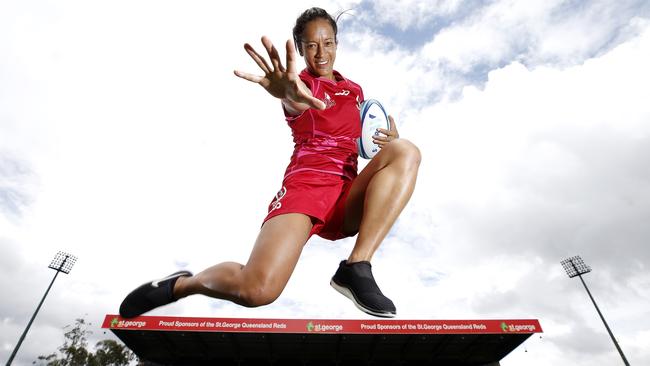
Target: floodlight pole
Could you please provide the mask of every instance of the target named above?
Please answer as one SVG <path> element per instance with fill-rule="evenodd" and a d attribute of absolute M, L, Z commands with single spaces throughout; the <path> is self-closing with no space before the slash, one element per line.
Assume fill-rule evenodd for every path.
<path fill-rule="evenodd" d="M 630 365 L 625 356 L 607 323 L 596 302 L 589 290 L 585 282 L 582 277 L 582 272 L 578 270 L 578 269 L 572 259 L 570 262 L 577 275 L 580 279 L 591 300 L 595 307 L 597 312 L 605 326 L 607 331 L 623 361 L 626 366 L 630 366 Z"/>
<path fill-rule="evenodd" d="M 65 257 L 61 263 L 58 268 L 54 268 L 56 272 L 45 293 L 37 307 L 29 322 L 21 336 L 18 342 L 6 364 L 6 366 L 10 366 L 17 353 L 17 352 L 20 347 L 34 320 L 50 290 L 59 273 L 64 270 L 64 266 L 68 260 L 71 255 L 65 254 Z"/>

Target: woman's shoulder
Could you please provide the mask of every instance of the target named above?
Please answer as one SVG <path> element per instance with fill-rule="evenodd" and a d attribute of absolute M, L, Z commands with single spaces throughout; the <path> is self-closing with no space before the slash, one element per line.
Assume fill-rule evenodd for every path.
<path fill-rule="evenodd" d="M 361 89 L 361 86 L 357 83 L 346 77 L 338 71 L 334 70 L 334 73 L 339 83 L 346 83 L 350 85 L 351 87 L 355 87 L 359 89 Z"/>

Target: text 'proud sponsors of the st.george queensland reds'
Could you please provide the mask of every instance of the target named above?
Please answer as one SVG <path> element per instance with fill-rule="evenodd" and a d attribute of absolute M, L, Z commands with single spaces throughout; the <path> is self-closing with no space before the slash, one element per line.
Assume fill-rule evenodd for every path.
<path fill-rule="evenodd" d="M 287 329 L 287 324 L 282 322 L 241 322 L 237 321 L 233 322 L 223 321 L 210 321 L 206 320 L 200 321 L 181 321 L 177 320 L 169 321 L 160 320 L 157 326 L 163 327 L 186 328 L 206 328 L 229 329 L 235 330 L 246 329 Z"/>

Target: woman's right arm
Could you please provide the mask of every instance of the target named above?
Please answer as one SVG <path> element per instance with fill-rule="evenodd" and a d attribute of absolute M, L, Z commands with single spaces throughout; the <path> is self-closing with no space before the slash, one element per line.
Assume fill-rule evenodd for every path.
<path fill-rule="evenodd" d="M 246 51 L 262 70 L 265 75 L 261 76 L 251 74 L 235 70 L 235 75 L 246 80 L 259 84 L 270 94 L 275 97 L 281 99 L 283 106 L 290 115 L 298 115 L 310 108 L 321 110 L 325 109 L 325 103 L 314 97 L 309 89 L 306 85 L 299 77 L 296 71 L 295 62 L 296 57 L 292 39 L 286 42 L 286 58 L 287 68 L 283 66 L 276 48 L 267 37 L 262 37 L 262 43 L 266 49 L 270 59 L 272 67 L 268 64 L 266 60 L 261 56 L 248 44 L 243 45 Z"/>

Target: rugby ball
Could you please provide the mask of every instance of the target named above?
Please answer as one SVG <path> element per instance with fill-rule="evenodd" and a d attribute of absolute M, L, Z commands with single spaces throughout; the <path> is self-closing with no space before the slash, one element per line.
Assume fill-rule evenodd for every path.
<path fill-rule="evenodd" d="M 379 151 L 381 147 L 373 142 L 373 136 L 381 135 L 376 129 L 381 128 L 389 130 L 390 129 L 390 125 L 388 117 L 383 107 L 377 100 L 371 99 L 362 102 L 360 108 L 361 132 L 361 137 L 357 140 L 359 156 L 366 159 L 372 159 Z"/>

